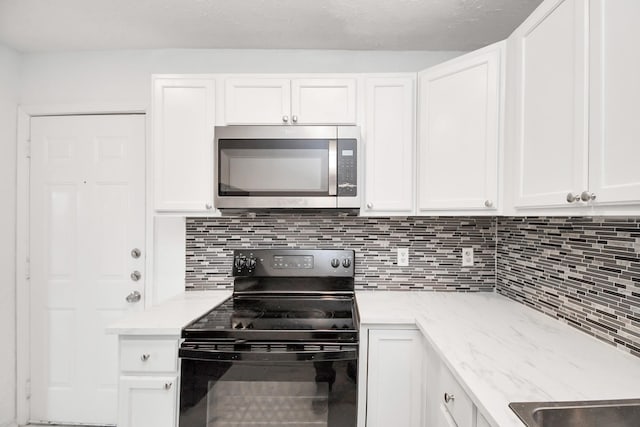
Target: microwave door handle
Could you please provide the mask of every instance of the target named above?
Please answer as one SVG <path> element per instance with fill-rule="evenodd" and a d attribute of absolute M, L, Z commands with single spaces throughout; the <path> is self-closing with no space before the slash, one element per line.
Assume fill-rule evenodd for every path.
<path fill-rule="evenodd" d="M 179 349 L 179 355 L 182 359 L 211 361 L 252 362 L 317 362 L 326 361 L 357 360 L 357 350 L 355 349 L 328 351 L 289 351 L 285 352 L 255 351 L 224 351 L 209 349 L 196 350 L 190 349 Z"/>
<path fill-rule="evenodd" d="M 328 187 L 328 196 L 337 196 L 337 166 L 338 161 L 337 150 L 337 140 L 329 140 L 329 156 L 328 160 L 329 164 Z"/>

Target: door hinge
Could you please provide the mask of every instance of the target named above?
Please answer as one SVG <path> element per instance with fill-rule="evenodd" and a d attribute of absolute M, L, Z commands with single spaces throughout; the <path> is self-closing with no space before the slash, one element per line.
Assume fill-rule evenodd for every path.
<path fill-rule="evenodd" d="M 30 280 L 30 257 L 26 257 L 25 264 L 25 276 L 26 280 Z"/>
<path fill-rule="evenodd" d="M 31 381 L 29 380 L 27 380 L 25 384 L 25 394 L 26 399 L 30 399 L 31 395 Z"/>
<path fill-rule="evenodd" d="M 27 140 L 25 143 L 25 157 L 27 158 L 31 158 L 31 140 Z"/>

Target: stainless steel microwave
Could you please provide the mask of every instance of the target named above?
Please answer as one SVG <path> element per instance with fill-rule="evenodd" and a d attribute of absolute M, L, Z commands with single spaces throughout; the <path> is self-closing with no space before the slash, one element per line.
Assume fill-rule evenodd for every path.
<path fill-rule="evenodd" d="M 360 132 L 357 126 L 225 126 L 215 128 L 215 147 L 214 200 L 216 208 L 222 209 L 253 208 L 359 208 L 358 169 L 358 160 Z"/>

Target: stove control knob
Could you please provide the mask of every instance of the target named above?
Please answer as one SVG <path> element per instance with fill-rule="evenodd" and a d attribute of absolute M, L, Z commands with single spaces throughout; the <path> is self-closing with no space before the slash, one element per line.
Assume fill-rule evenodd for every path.
<path fill-rule="evenodd" d="M 242 270 L 246 265 L 246 259 L 244 258 L 237 257 L 235 260 L 234 265 L 237 271 L 238 270 Z"/>
<path fill-rule="evenodd" d="M 331 260 L 331 266 L 334 268 L 338 268 L 340 265 L 340 260 L 336 258 L 335 258 Z"/>
<path fill-rule="evenodd" d="M 256 266 L 256 259 L 251 257 L 252 258 L 248 258 L 246 262 L 246 265 L 249 270 L 253 270 Z"/>
<path fill-rule="evenodd" d="M 344 258 L 342 261 L 342 266 L 345 268 L 349 268 L 351 265 L 351 260 L 348 258 Z"/>

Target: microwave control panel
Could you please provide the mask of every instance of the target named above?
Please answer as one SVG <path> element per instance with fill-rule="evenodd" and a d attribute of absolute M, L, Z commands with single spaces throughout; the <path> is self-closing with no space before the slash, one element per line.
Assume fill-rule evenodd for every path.
<path fill-rule="evenodd" d="M 338 141 L 337 178 L 338 185 L 337 196 L 355 197 L 357 193 L 357 143 L 355 139 L 339 139 Z"/>

